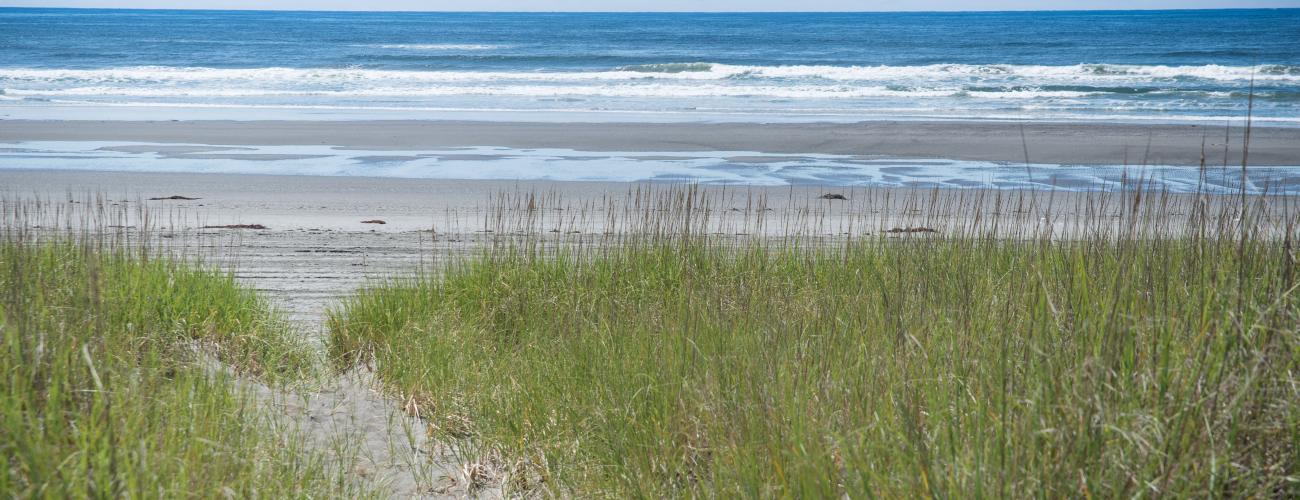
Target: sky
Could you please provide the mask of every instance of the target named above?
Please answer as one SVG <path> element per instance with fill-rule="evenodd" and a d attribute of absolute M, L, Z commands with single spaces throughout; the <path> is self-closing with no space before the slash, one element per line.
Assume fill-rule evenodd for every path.
<path fill-rule="evenodd" d="M 31 0 L 0 0 L 0 6 L 17 7 L 150 8 L 263 9 L 292 10 L 387 10 L 410 11 L 751 11 L 891 11 L 1044 10 L 1218 8 L 1300 8 L 1300 0 L 1056 0 L 988 0 L 977 2 L 966 0 L 917 0 L 902 2 L 895 0 L 548 0 L 371 0 L 363 3 L 352 0 Z"/>

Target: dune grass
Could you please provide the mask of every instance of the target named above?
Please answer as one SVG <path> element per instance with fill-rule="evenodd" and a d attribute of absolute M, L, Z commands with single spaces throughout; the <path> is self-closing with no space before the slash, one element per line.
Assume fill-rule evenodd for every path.
<path fill-rule="evenodd" d="M 36 241 L 22 230 L 12 230 L 0 243 L 0 331 L 4 340 L 0 350 L 0 457 L 4 457 L 5 472 L 0 474 L 2 496 L 56 498 L 105 497 L 330 497 L 368 494 L 347 482 L 321 455 L 265 417 L 225 370 L 216 369 L 212 356 L 239 373 L 282 385 L 311 375 L 317 368 L 316 354 L 298 342 L 286 326 L 255 293 L 236 284 L 232 276 L 161 257 L 142 246 L 110 244 L 98 237 L 59 237 Z"/>
<path fill-rule="evenodd" d="M 1214 496 L 1283 497 L 1300 494 L 1300 307 L 1295 297 L 1297 264 L 1289 229 L 1268 235 L 1232 221 L 1245 214 L 1184 215 L 1178 234 L 1080 230 L 1074 238 L 992 238 L 978 231 L 912 237 L 868 236 L 829 245 L 804 245 L 799 238 L 735 240 L 698 234 L 627 239 L 612 247 L 542 249 L 537 244 L 508 245 L 450 261 L 435 273 L 379 284 L 345 303 L 329 320 L 332 353 L 342 364 L 371 363 L 382 380 L 445 439 L 459 439 L 478 450 L 478 473 L 502 479 L 511 491 L 585 497 L 848 497 L 1045 496 L 1051 497 Z M 1097 222 L 1098 227 L 1138 227 L 1122 220 Z"/>

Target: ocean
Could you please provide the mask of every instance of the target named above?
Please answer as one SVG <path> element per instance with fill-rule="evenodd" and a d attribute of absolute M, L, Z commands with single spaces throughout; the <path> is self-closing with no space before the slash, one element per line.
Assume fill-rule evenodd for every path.
<path fill-rule="evenodd" d="M 0 8 L 0 115 L 12 118 L 107 118 L 212 116 L 340 119 L 372 117 L 648 121 L 821 121 L 961 119 L 1218 123 L 1243 119 L 1253 87 L 1255 121 L 1273 126 L 1300 126 L 1300 9 L 1187 11 L 804 14 L 609 14 L 383 13 L 27 9 Z"/>

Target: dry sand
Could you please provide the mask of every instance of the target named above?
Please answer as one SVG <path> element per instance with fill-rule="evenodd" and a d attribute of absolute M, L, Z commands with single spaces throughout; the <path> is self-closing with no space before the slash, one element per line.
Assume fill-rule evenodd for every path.
<path fill-rule="evenodd" d="M 681 185 L 528 181 L 471 181 L 346 177 L 12 170 L 0 170 L 0 199 L 84 200 L 99 195 L 131 215 L 115 225 L 140 226 L 147 214 L 151 226 L 212 241 L 203 245 L 222 254 L 214 257 L 234 268 L 239 276 L 278 300 L 294 317 L 310 323 L 315 335 L 324 309 L 372 279 L 404 274 L 452 255 L 464 254 L 509 234 L 525 233 L 529 237 L 556 244 L 568 242 L 616 243 L 621 233 L 647 229 L 637 225 L 646 211 L 667 210 L 659 196 Z M 1099 217 L 1115 227 L 1128 204 L 1124 194 L 1098 194 L 941 189 L 699 186 L 703 199 L 695 207 L 694 231 L 739 239 L 796 233 L 811 241 L 880 235 L 893 228 L 932 227 L 949 234 L 977 222 L 1007 235 L 1046 231 L 1066 238 Z M 1146 221 L 1158 225 L 1165 219 L 1184 219 L 1196 197 L 1188 194 L 1146 200 L 1153 208 L 1144 215 Z M 1295 213 L 1296 197 L 1276 197 L 1268 205 L 1277 214 Z M 204 229 L 204 226 L 263 225 L 266 229 Z M 818 198 L 826 193 L 844 194 L 846 202 Z M 1214 197 L 1217 203 L 1235 203 L 1236 197 Z M 195 200 L 148 200 L 181 195 Z M 46 228 L 62 224 L 47 220 Z"/>

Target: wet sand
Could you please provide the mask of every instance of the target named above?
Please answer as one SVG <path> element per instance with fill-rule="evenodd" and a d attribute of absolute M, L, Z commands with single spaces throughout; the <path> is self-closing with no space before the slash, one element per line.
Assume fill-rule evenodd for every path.
<path fill-rule="evenodd" d="M 1199 165 L 1203 146 L 1208 165 L 1224 164 L 1225 131 L 1228 145 L 1227 164 L 1240 164 L 1244 129 L 1238 124 L 1226 130 L 1223 125 L 1159 124 L 877 121 L 856 123 L 565 123 L 444 121 L 78 121 L 0 120 L 0 142 L 45 141 L 109 141 L 201 145 L 328 145 L 343 148 L 378 150 L 411 150 L 459 147 L 560 148 L 598 152 L 676 153 L 710 151 L 743 151 L 772 154 L 831 154 L 1007 162 L 1025 162 L 1040 163 L 1087 165 Z M 1250 139 L 1249 164 L 1260 166 L 1300 166 L 1300 128 L 1253 127 Z"/>

